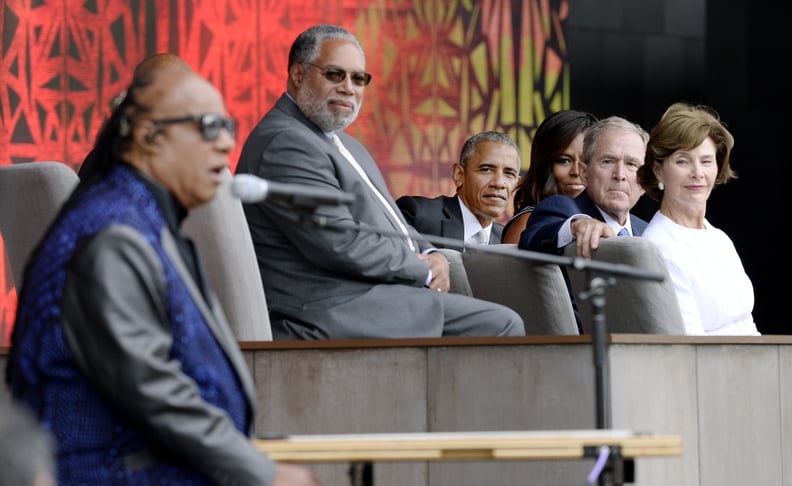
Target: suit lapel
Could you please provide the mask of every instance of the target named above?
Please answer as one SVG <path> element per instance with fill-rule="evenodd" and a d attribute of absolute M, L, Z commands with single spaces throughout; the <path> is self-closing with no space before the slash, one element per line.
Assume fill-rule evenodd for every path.
<path fill-rule="evenodd" d="M 492 244 L 500 244 L 502 241 L 503 225 L 493 222 L 492 227 L 490 232 L 489 243 Z"/>
<path fill-rule="evenodd" d="M 440 229 L 441 236 L 449 238 L 464 239 L 464 224 L 461 210 L 460 203 L 457 197 L 452 197 L 444 196 L 443 201 L 443 215 L 446 217 L 440 221 L 441 228 Z"/>
<path fill-rule="evenodd" d="M 394 209 L 400 214 L 400 211 L 391 196 L 386 183 L 374 160 L 370 156 L 367 152 L 359 150 L 357 145 L 349 136 L 342 132 L 337 132 L 337 134 L 347 149 L 352 155 L 373 184 L 385 198 Z"/>
<path fill-rule="evenodd" d="M 212 332 L 228 357 L 238 376 L 243 386 L 246 396 L 250 403 L 255 403 L 254 386 L 246 363 L 224 314 L 217 298 L 210 286 L 206 286 L 211 305 L 206 301 L 187 268 L 178 250 L 176 242 L 167 227 L 163 227 L 161 234 L 162 246 L 177 270 L 181 278 L 185 283 L 191 296 L 197 305 Z M 203 269 L 199 261 L 199 275 L 204 278 Z"/>
<path fill-rule="evenodd" d="M 585 191 L 584 191 L 575 199 L 576 203 L 583 213 L 604 222 L 604 218 L 599 210 L 591 199 Z"/>
<path fill-rule="evenodd" d="M 634 236 L 642 236 L 643 231 L 646 227 L 648 223 L 642 219 L 636 216 L 631 213 L 630 216 L 632 231 Z"/>

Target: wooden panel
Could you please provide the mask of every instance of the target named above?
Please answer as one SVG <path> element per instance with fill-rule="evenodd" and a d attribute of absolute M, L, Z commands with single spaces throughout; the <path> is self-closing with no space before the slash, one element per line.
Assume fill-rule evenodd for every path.
<path fill-rule="evenodd" d="M 698 486 L 698 424 L 696 414 L 698 407 L 695 369 L 696 363 L 696 347 L 684 345 L 659 346 L 651 345 L 631 345 L 626 346 L 611 346 L 608 361 L 610 381 L 609 406 L 611 426 L 615 428 L 647 429 L 655 433 L 665 433 L 672 431 L 683 435 L 685 440 L 683 456 L 678 458 L 641 460 L 636 470 L 636 485 L 659 485 Z"/>
<path fill-rule="evenodd" d="M 425 358 L 425 351 L 418 348 L 405 348 L 385 349 L 369 348 L 365 349 L 269 351 L 256 353 L 253 368 L 257 387 L 258 407 L 256 422 L 256 433 L 313 434 L 408 432 L 422 432 L 427 430 Z M 381 484 L 425 485 L 426 464 L 388 464 L 376 469 L 375 474 Z M 347 466 L 343 464 L 310 466 L 326 486 L 348 486 Z"/>
<path fill-rule="evenodd" d="M 595 424 L 593 375 L 589 343 L 569 346 L 484 346 L 472 348 L 431 348 L 428 357 L 428 378 L 430 426 L 433 431 L 503 430 L 530 430 L 592 428 Z M 581 484 L 594 461 L 576 461 L 560 463 L 556 461 L 537 462 L 444 464 L 430 464 L 430 481 L 431 485 L 492 484 L 525 484 L 526 478 L 533 478 L 534 484 Z"/>
<path fill-rule="evenodd" d="M 595 426 L 593 377 L 589 344 L 572 346 L 484 346 L 472 348 L 438 348 L 428 350 L 428 388 L 430 429 L 434 431 L 473 430 L 504 430 L 581 429 Z M 587 408 L 591 413 L 580 413 Z"/>
<path fill-rule="evenodd" d="M 786 451 L 783 456 L 781 466 L 784 474 L 782 484 L 788 485 L 792 485 L 792 347 L 784 346 L 779 346 L 779 376 L 781 407 L 782 451 Z"/>
<path fill-rule="evenodd" d="M 782 461 L 778 354 L 776 346 L 727 345 L 723 346 L 700 347 L 697 351 L 697 370 L 699 405 L 698 414 L 700 437 L 699 443 L 700 479 L 701 486 L 720 486 L 725 484 L 744 485 L 767 485 L 782 484 L 780 465 Z"/>

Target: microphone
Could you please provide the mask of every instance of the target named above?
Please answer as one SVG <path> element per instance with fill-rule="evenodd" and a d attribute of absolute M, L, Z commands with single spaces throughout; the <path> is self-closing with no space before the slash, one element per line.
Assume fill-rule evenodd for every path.
<path fill-rule="evenodd" d="M 355 195 L 348 192 L 331 190 L 314 187 L 309 187 L 297 184 L 279 183 L 266 180 L 250 174 L 239 174 L 234 176 L 231 185 L 231 193 L 245 203 L 254 203 L 264 201 L 281 201 L 300 208 L 315 208 L 319 206 L 331 206 L 348 205 L 355 201 Z"/>

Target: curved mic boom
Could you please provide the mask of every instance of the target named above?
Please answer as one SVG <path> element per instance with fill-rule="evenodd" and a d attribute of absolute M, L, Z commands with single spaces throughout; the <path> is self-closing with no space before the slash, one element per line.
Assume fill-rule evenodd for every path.
<path fill-rule="evenodd" d="M 231 185 L 231 193 L 245 203 L 254 203 L 264 201 L 281 201 L 300 208 L 314 208 L 320 206 L 331 206 L 348 205 L 355 201 L 355 195 L 349 192 L 332 190 L 295 184 L 273 182 L 250 174 L 239 174 L 234 176 Z"/>

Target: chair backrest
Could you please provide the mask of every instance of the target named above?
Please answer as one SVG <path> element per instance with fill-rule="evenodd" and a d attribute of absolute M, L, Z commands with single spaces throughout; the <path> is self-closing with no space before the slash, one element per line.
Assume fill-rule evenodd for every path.
<path fill-rule="evenodd" d="M 79 177 L 73 169 L 61 162 L 49 161 L 20 163 L 0 166 L 0 234 L 2 234 L 7 260 L 10 266 L 14 284 L 17 289 L 21 288 L 25 267 L 32 251 L 36 247 L 62 206 L 79 182 Z"/>
<path fill-rule="evenodd" d="M 228 171 L 227 176 L 217 195 L 211 202 L 191 210 L 182 227 L 183 231 L 194 241 L 206 266 L 209 279 L 219 299 L 238 341 L 271 341 L 272 336 L 267 304 L 252 240 L 240 200 L 233 196 L 230 191 L 231 175 Z"/>
<path fill-rule="evenodd" d="M 663 282 L 652 281 L 616 275 L 614 285 L 607 287 L 604 293 L 605 299 L 605 320 L 608 333 L 641 333 L 681 335 L 685 334 L 679 303 L 662 254 L 651 241 L 638 237 L 619 237 L 600 240 L 599 248 L 593 252 L 592 260 L 629 265 L 638 269 L 666 276 Z M 571 286 L 575 295 L 580 296 L 588 287 L 587 272 L 569 269 L 568 273 Z M 593 308 L 589 302 L 584 302 L 577 298 L 577 304 L 585 334 L 592 332 Z M 565 256 L 575 257 L 575 247 L 574 243 L 567 246 L 564 251 Z"/>
<path fill-rule="evenodd" d="M 480 250 L 471 250 L 463 252 L 463 261 L 473 295 L 478 298 L 505 305 L 516 311 L 524 319 L 526 335 L 542 334 L 547 335 L 574 335 L 579 334 L 571 301 L 564 277 L 558 265 L 533 261 L 529 259 L 518 257 L 521 253 L 528 257 L 529 253 L 518 250 L 516 244 L 497 244 L 484 247 Z M 487 252 L 487 248 L 509 250 L 517 255 L 511 255 L 494 252 Z"/>

